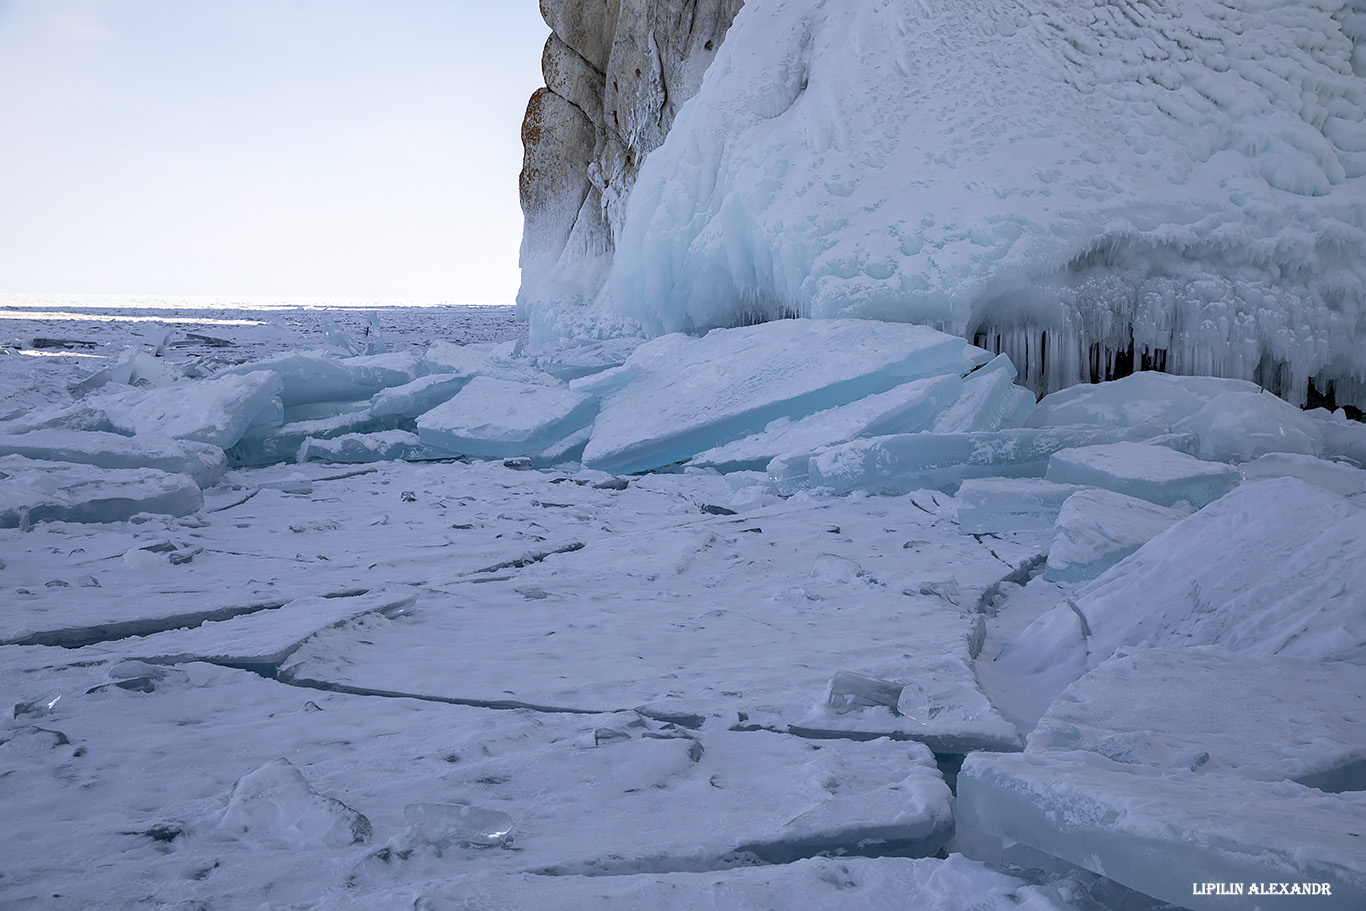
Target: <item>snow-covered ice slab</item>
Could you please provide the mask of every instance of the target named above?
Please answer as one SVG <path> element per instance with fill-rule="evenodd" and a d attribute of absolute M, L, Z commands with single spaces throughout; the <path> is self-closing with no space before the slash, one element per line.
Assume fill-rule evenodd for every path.
<path fill-rule="evenodd" d="M 1366 805 L 1364 793 L 1325 794 L 1293 782 L 1255 782 L 1238 775 L 1209 774 L 1115 761 L 1088 751 L 1060 753 L 972 754 L 958 773 L 958 814 L 963 825 L 1044 851 L 1156 898 L 1198 911 L 1225 911 L 1233 900 L 1241 907 L 1358 909 L 1366 905 L 1366 849 L 1360 831 Z M 1301 891 L 1284 897 L 1254 897 L 1250 892 L 1237 899 L 1200 890 L 1205 883 L 1238 884 L 1250 890 L 1253 884 L 1297 884 Z M 1316 891 L 1304 894 L 1304 883 Z"/>
<path fill-rule="evenodd" d="M 1176 647 L 1218 644 L 1247 655 L 1287 654 L 1366 664 L 1366 617 L 1362 617 L 1360 594 L 1366 587 L 1366 508 L 1353 501 L 1291 477 L 1247 483 L 1163 532 L 1080 590 L 1066 603 L 1041 616 L 1002 652 L 1062 666 L 1080 654 L 1091 669 L 1123 647 Z"/>
<path fill-rule="evenodd" d="M 129 469 L 107 468 L 59 462 L 37 461 L 16 455 L 0 456 L 0 528 L 14 528 L 37 522 L 58 521 L 85 523 L 121 522 L 139 513 L 157 513 L 179 517 L 195 512 L 203 506 L 203 495 L 194 478 L 185 474 L 175 474 L 148 468 Z"/>
<path fill-rule="evenodd" d="M 883 493 L 903 493 L 919 489 L 950 490 L 971 478 L 994 477 L 1043 477 L 1051 455 L 1062 449 L 1149 438 L 1165 432 L 1165 425 L 1153 422 L 1117 429 L 1098 429 L 1081 426 L 1007 429 L 988 433 L 915 433 L 859 440 L 826 449 L 810 456 L 781 457 L 769 465 L 769 472 L 781 486 L 794 488 L 804 486 L 827 487 L 839 492 L 862 490 Z"/>
<path fill-rule="evenodd" d="M 630 874 L 709 870 L 713 882 L 758 859 L 791 860 L 821 852 L 934 854 L 952 832 L 951 794 L 926 747 L 911 743 L 807 740 L 768 732 L 685 731 L 629 713 L 584 715 L 505 711 L 287 687 L 248 672 L 200 663 L 159 667 L 84 648 L 63 665 L 0 669 L 7 690 L 15 683 L 63 694 L 50 708 L 6 722 L 0 740 L 6 771 L 0 790 L 10 828 L 0 905 L 41 907 L 56 892 L 73 907 L 200 900 L 238 907 L 354 899 L 458 881 L 469 874 L 496 876 L 533 872 Z M 462 807 L 510 819 L 509 847 L 464 847 L 432 826 L 437 805 L 458 819 Z M 932 880 L 945 886 L 979 882 L 991 896 L 1012 880 L 964 864 Z M 360 815 L 370 826 L 334 826 Z M 914 878 L 931 877 L 935 868 L 921 867 Z M 275 763 L 287 756 L 297 775 Z M 411 808 L 428 806 L 421 820 Z"/>
<path fill-rule="evenodd" d="M 1083 446 L 1056 451 L 1049 457 L 1046 478 L 1058 483 L 1096 486 L 1168 507 L 1185 500 L 1198 508 L 1216 500 L 1238 485 L 1242 477 L 1237 469 L 1225 464 L 1208 462 L 1164 446 L 1146 445 L 1133 442 L 1119 442 L 1110 444 Z"/>
<path fill-rule="evenodd" d="M 128 428 L 139 437 L 152 434 L 209 444 L 225 449 L 233 446 L 271 405 L 273 399 L 282 393 L 283 383 L 279 375 L 266 369 L 242 374 L 222 374 L 206 379 L 159 387 L 137 388 L 91 397 L 86 402 L 103 409 L 116 424 Z"/>
<path fill-rule="evenodd" d="M 965 534 L 979 534 L 1018 531 L 1042 531 L 1053 526 L 1066 500 L 1080 489 L 1075 485 L 1060 484 L 1036 478 L 983 478 L 964 481 L 956 495 L 960 530 Z"/>
<path fill-rule="evenodd" d="M 1260 387 L 1248 381 L 1204 376 L 1182 376 L 1145 370 L 1117 380 L 1095 384 L 1076 384 L 1045 396 L 1028 419 L 1027 426 L 1038 427 L 1086 424 L 1105 426 L 1126 426 L 1153 420 L 1174 424 L 1193 415 L 1214 397 L 1228 393 L 1261 393 Z"/>
<path fill-rule="evenodd" d="M 1191 648 L 1122 650 L 1066 689 L 1049 707 L 1028 739 L 1028 752 L 1047 753 L 1086 750 L 1118 762 L 1211 774 L 1233 774 L 1263 782 L 1293 781 L 1328 792 L 1366 791 L 1366 668 L 1345 662 L 1327 662 L 1286 655 L 1240 655 L 1214 645 Z"/>
<path fill-rule="evenodd" d="M 754 326 L 712 331 L 699 339 L 673 333 L 642 344 L 616 372 L 624 383 L 613 388 L 586 385 L 604 398 L 584 459 L 587 466 L 619 473 L 642 471 L 687 459 L 700 452 L 763 430 L 770 422 L 782 418 L 793 420 L 887 390 L 908 380 L 944 373 L 964 373 L 987 359 L 986 353 L 955 337 L 921 326 L 845 320 L 783 320 Z"/>
<path fill-rule="evenodd" d="M 409 911 L 415 904 L 431 911 L 456 911 L 476 906 L 496 911 L 516 911 L 527 908 L 560 909 L 592 908 L 601 911 L 695 911 L 699 909 L 828 909 L 834 911 L 962 911 L 964 896 L 971 896 L 973 911 L 1067 911 L 1071 906 L 1050 889 L 1036 886 L 956 853 L 943 860 L 898 858 L 809 858 L 785 865 L 767 865 L 714 872 L 675 872 L 605 877 L 472 873 L 396 889 L 391 893 L 328 897 L 330 907 L 352 911 Z"/>
<path fill-rule="evenodd" d="M 228 619 L 210 621 L 190 629 L 169 630 L 121 643 L 121 651 L 135 657 L 159 663 L 177 663 L 201 661 L 272 671 L 308 638 L 321 630 L 337 626 L 369 613 L 396 616 L 411 609 L 418 597 L 413 590 L 394 587 L 356 594 L 312 597 L 294 600 L 275 608 L 252 612 Z"/>
<path fill-rule="evenodd" d="M 351 433 L 328 439 L 305 438 L 298 451 L 297 461 L 319 460 L 342 463 L 361 463 L 392 460 L 419 461 L 450 459 L 455 457 L 456 453 L 424 445 L 417 434 L 401 429 L 368 433 Z"/>
<path fill-rule="evenodd" d="M 149 433 L 135 438 L 109 432 L 49 429 L 13 435 L 0 435 L 0 456 L 20 456 L 32 460 L 86 465 L 107 469 L 153 469 L 167 473 L 190 475 L 201 488 L 212 486 L 224 473 L 226 461 L 222 450 L 216 446 Z"/>
<path fill-rule="evenodd" d="M 1045 579 L 1060 582 L 1081 582 L 1096 577 L 1184 517 L 1184 513 L 1103 488 L 1085 488 L 1068 497 L 1057 514 L 1054 537 L 1044 572 Z"/>
<path fill-rule="evenodd" d="M 594 396 L 573 392 L 566 387 L 517 382 L 491 377 L 477 376 L 445 403 L 421 415 L 417 421 L 419 439 L 426 445 L 473 456 L 502 458 L 528 456 L 548 447 L 592 422 L 599 406 Z"/>
<path fill-rule="evenodd" d="M 1277 477 L 1294 477 L 1344 496 L 1359 494 L 1366 490 L 1366 472 L 1342 462 L 1334 462 L 1304 454 L 1272 452 L 1237 466 L 1246 480 L 1256 480 Z"/>
<path fill-rule="evenodd" d="M 771 422 L 763 431 L 700 453 L 691 460 L 693 466 L 715 468 L 721 471 L 762 470 L 776 457 L 793 450 L 810 451 L 861 437 L 912 432 L 922 429 L 943 409 L 958 400 L 963 395 L 964 381 L 954 373 L 904 383 L 886 392 L 871 395 L 851 403 L 824 410 L 793 421 L 783 418 Z"/>

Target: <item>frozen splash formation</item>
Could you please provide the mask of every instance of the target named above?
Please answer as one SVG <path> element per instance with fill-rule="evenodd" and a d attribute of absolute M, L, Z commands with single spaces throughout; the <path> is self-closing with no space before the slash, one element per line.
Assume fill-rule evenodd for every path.
<path fill-rule="evenodd" d="M 607 224 L 591 254 L 567 242 L 556 257 L 529 254 L 556 220 L 528 206 L 521 303 L 536 333 L 581 334 L 587 321 L 608 332 L 624 317 L 650 333 L 700 331 L 791 314 L 820 318 L 869 318 L 930 324 L 1012 357 L 1026 386 L 1040 393 L 1145 368 L 1252 380 L 1300 405 L 1313 387 L 1341 403 L 1366 404 L 1366 316 L 1361 262 L 1366 255 L 1365 17 L 1356 0 L 1121 2 L 889 0 L 851 5 L 799 0 L 750 0 L 735 18 L 694 96 L 679 107 L 667 134 L 642 164 L 626 201 L 588 207 Z M 567 150 L 565 167 L 597 167 L 593 157 Z M 529 163 L 546 148 L 528 143 Z"/>

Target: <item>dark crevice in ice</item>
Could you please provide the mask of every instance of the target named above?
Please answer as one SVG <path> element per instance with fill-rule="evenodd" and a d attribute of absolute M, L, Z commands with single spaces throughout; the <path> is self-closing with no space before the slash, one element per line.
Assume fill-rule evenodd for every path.
<path fill-rule="evenodd" d="M 290 602 L 286 599 L 246 605 L 236 605 L 153 618 L 145 618 L 35 632 L 19 638 L 0 640 L 0 645 L 31 645 L 54 646 L 73 649 L 91 645 L 175 630 L 196 628 L 208 622 L 221 621 L 269 610 L 277 610 Z M 354 589 L 324 594 L 320 597 L 331 599 L 356 597 L 368 593 L 369 589 Z"/>
<path fill-rule="evenodd" d="M 1366 757 L 1360 757 L 1341 765 L 1320 772 L 1312 773 L 1293 779 L 1299 784 L 1328 793 L 1338 793 L 1366 791 Z"/>
<path fill-rule="evenodd" d="M 954 796 L 957 797 L 957 778 L 967 754 L 959 752 L 949 753 L 934 752 L 934 756 L 937 765 L 945 782 Z"/>
<path fill-rule="evenodd" d="M 983 591 L 974 608 L 974 613 L 995 616 L 997 603 L 1002 595 L 1002 586 L 1007 584 L 1026 585 L 1032 578 L 1043 570 L 1047 560 L 1047 553 L 1045 552 L 1033 556 L 1015 566 L 1012 572 L 1002 577 Z M 992 556 L 1009 566 L 1013 565 L 991 550 Z"/>
<path fill-rule="evenodd" d="M 540 562 L 553 555 L 575 552 L 584 548 L 584 544 L 580 542 L 573 542 L 567 545 L 544 552 L 533 552 L 516 559 L 500 563 L 473 571 L 473 574 L 493 573 L 503 569 L 522 568 Z"/>
<path fill-rule="evenodd" d="M 924 744 L 936 754 L 955 755 L 976 751 L 993 752 L 1019 752 L 1023 746 L 1006 743 L 994 738 L 988 739 L 956 735 L 918 734 L 895 730 L 872 731 L 839 730 L 812 728 L 792 725 L 786 726 L 774 726 L 755 724 L 738 724 L 730 727 L 729 731 L 740 732 L 766 731 L 815 740 L 833 740 L 840 739 L 863 742 L 884 738 L 896 741 L 914 741 Z"/>

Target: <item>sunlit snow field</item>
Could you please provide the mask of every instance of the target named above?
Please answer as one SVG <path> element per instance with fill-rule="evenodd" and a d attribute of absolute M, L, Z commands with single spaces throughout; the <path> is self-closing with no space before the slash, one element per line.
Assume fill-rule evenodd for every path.
<path fill-rule="evenodd" d="M 538 468 L 523 460 L 438 459 L 344 464 L 322 461 L 230 468 L 189 515 L 140 514 L 116 523 L 33 522 L 0 529 L 0 905 L 6 908 L 802 908 L 1147 909 L 1166 905 L 1064 861 L 972 830 L 994 826 L 991 807 L 956 805 L 960 769 L 988 785 L 1018 772 L 1011 764 L 972 765 L 982 754 L 1063 769 L 1043 789 L 1110 773 L 1097 762 L 1129 763 L 1135 776 L 1093 789 L 1138 821 L 1118 841 L 1173 838 L 1141 812 L 1150 789 L 1201 787 L 1174 826 L 1214 826 L 1215 842 L 1244 838 L 1276 858 L 1299 852 L 1322 879 L 1363 874 L 1359 765 L 1366 760 L 1359 611 L 1343 593 L 1360 581 L 1361 478 L 1342 464 L 1352 497 L 1281 477 L 1228 492 L 1228 510 L 1099 500 L 1148 537 L 1190 526 L 1194 535 L 1129 557 L 1171 567 L 1172 591 L 1216 561 L 1250 514 L 1263 523 L 1301 509 L 1287 528 L 1302 541 L 1329 530 L 1311 551 L 1290 554 L 1286 588 L 1322 580 L 1322 611 L 1233 624 L 1192 664 L 1156 649 L 1101 663 L 1124 644 L 1161 645 L 1190 628 L 1169 616 L 1133 636 L 1107 605 L 1131 603 L 1160 572 L 1107 574 L 1088 588 L 1060 560 L 1052 516 L 1018 480 L 1007 480 L 1023 521 L 991 511 L 991 486 L 882 495 L 778 487 L 764 471 L 687 467 L 618 476 L 571 461 Z M 499 343 L 524 336 L 509 307 L 316 305 L 0 298 L 0 419 L 71 399 L 68 386 L 136 346 L 171 368 L 204 372 L 328 342 L 324 316 L 355 340 L 378 327 L 390 352 L 423 351 L 434 342 Z M 1275 599 L 1256 571 L 1283 558 L 1271 544 L 1243 544 L 1245 586 Z M 1100 619 L 1090 652 L 1066 642 L 1079 590 Z M 1278 815 L 1219 819 L 1249 789 Z M 1216 667 L 1226 727 L 1212 726 L 1202 690 Z M 1305 647 L 1268 644 L 1280 625 L 1303 625 Z M 1263 710 L 1237 708 L 1236 693 L 1256 692 Z M 1099 819 L 1115 809 L 1057 799 Z M 1099 664 L 1060 701 L 1059 690 Z M 1254 674 L 1242 653 L 1262 654 Z M 1206 580 L 1207 600 L 1227 596 Z"/>

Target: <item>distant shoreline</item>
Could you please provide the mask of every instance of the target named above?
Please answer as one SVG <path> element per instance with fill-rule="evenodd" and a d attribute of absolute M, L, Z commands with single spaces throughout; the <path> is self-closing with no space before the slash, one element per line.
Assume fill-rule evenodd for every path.
<path fill-rule="evenodd" d="M 422 308 L 515 307 L 514 301 L 482 299 L 413 299 L 391 298 L 367 299 L 322 297 L 318 298 L 260 297 L 241 296 L 42 294 L 0 293 L 0 308 L 25 309 L 79 309 L 216 310 L 224 309 L 273 311 L 284 310 L 381 310 Z"/>

